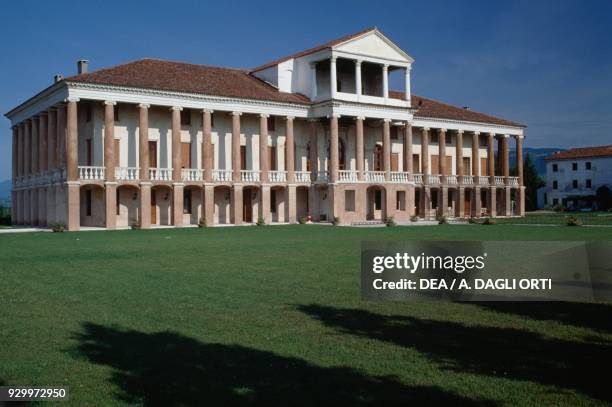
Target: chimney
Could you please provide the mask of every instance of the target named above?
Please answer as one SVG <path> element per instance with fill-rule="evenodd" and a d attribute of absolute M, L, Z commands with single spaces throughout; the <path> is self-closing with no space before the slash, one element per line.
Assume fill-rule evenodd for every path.
<path fill-rule="evenodd" d="M 83 74 L 88 72 L 88 62 L 90 61 L 83 59 L 82 59 L 78 61 L 77 60 L 78 74 Z"/>
<path fill-rule="evenodd" d="M 59 81 L 63 80 L 63 75 L 61 74 L 58 74 L 54 75 L 54 83 L 61 82 Z"/>
<path fill-rule="evenodd" d="M 468 106 L 463 106 L 463 109 L 466 110 L 470 110 L 472 109 Z"/>

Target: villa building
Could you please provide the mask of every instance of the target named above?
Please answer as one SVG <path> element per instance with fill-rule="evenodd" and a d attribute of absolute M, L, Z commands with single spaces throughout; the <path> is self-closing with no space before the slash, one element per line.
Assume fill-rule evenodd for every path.
<path fill-rule="evenodd" d="M 13 218 L 15 224 L 44 226 L 56 222 L 65 223 L 70 231 L 85 226 L 126 227 L 138 222 L 143 229 L 156 225 L 184 226 L 205 219 L 209 225 L 255 223 L 260 217 L 267 223 L 293 223 L 303 218 L 352 224 L 393 218 L 404 223 L 414 216 L 425 219 L 439 217 L 522 216 L 524 212 L 522 149 L 525 125 L 411 94 L 411 68 L 414 60 L 375 27 L 278 60 L 249 71 L 150 59 L 145 59 L 88 73 L 88 61 L 78 61 L 78 75 L 64 78 L 58 75 L 53 84 L 7 113 L 13 128 Z M 516 176 L 510 176 L 509 147 L 512 140 L 517 147 Z M 400 91 L 390 90 L 390 84 L 401 83 Z"/>

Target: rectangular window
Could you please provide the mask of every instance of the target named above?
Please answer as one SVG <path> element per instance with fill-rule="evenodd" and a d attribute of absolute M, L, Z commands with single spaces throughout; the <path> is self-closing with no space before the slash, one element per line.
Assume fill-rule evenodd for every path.
<path fill-rule="evenodd" d="M 558 172 L 558 164 L 552 164 L 552 171 L 554 172 Z"/>
<path fill-rule="evenodd" d="M 578 168 L 578 164 L 576 163 L 572 163 L 572 171 L 577 171 Z"/>
<path fill-rule="evenodd" d="M 180 121 L 182 126 L 190 126 L 191 124 L 191 110 L 189 109 L 182 109 L 184 110 L 180 111 Z"/>
<path fill-rule="evenodd" d="M 399 136 L 397 135 L 399 134 L 398 127 L 396 126 L 391 126 L 390 131 L 390 138 L 393 140 L 398 140 Z"/>
<path fill-rule="evenodd" d="M 591 162 L 585 162 L 585 169 L 587 170 L 591 170 Z"/>
<path fill-rule="evenodd" d="M 557 198 L 553 198 L 553 204 L 554 206 L 558 205 L 558 201 L 559 202 Z"/>
<path fill-rule="evenodd" d="M 592 187 L 592 183 L 591 179 L 587 179 L 586 182 L 586 188 L 590 188 Z"/>
<path fill-rule="evenodd" d="M 272 171 L 276 171 L 277 169 L 277 150 L 276 146 L 269 146 L 268 149 L 268 158 L 269 170 Z"/>
<path fill-rule="evenodd" d="M 91 189 L 87 189 L 85 192 L 86 212 L 86 216 L 92 216 L 92 191 Z"/>
<path fill-rule="evenodd" d="M 155 141 L 150 141 L 148 142 L 149 150 L 149 167 L 152 168 L 156 168 L 157 166 L 157 142 Z"/>
<path fill-rule="evenodd" d="M 192 168 L 191 155 L 191 143 L 181 143 L 181 168 Z"/>
<path fill-rule="evenodd" d="M 355 191 L 353 190 L 346 190 L 345 193 L 345 211 L 350 212 L 354 212 L 355 210 Z"/>
<path fill-rule="evenodd" d="M 421 173 L 420 160 L 420 155 L 418 154 L 413 154 L 413 167 L 412 171 L 416 174 Z"/>
<path fill-rule="evenodd" d="M 192 199 L 191 193 L 192 191 L 188 189 L 184 189 L 183 194 L 183 213 L 186 214 L 191 214 L 192 212 L 192 206 L 191 197 Z"/>
<path fill-rule="evenodd" d="M 578 182 L 577 180 L 573 180 L 572 183 L 572 188 L 578 188 Z"/>
<path fill-rule="evenodd" d="M 114 121 L 116 122 L 120 121 L 119 107 L 118 104 L 115 104 L 113 109 L 114 115 Z"/>
<path fill-rule="evenodd" d="M 272 213 L 276 213 L 277 203 L 276 190 L 271 190 L 270 193 L 270 212 Z"/>
<path fill-rule="evenodd" d="M 406 209 L 406 195 L 405 191 L 397 191 L 396 198 L 396 210 L 401 211 L 405 211 Z"/>
<path fill-rule="evenodd" d="M 246 170 L 246 162 L 247 156 L 246 145 L 241 145 L 240 148 L 240 166 L 241 170 Z"/>
<path fill-rule="evenodd" d="M 376 189 L 375 192 L 375 210 L 382 210 L 382 190 L 378 189 Z"/>
<path fill-rule="evenodd" d="M 558 181 L 554 180 L 556 181 L 553 181 L 553 189 L 558 189 Z"/>
<path fill-rule="evenodd" d="M 268 131 L 275 131 L 275 117 L 273 116 L 267 118 Z"/>

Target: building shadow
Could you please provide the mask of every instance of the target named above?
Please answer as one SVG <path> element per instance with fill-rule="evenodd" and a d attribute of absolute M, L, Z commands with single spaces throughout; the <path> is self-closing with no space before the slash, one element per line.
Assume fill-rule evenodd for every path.
<path fill-rule="evenodd" d="M 382 405 L 406 404 L 411 402 L 420 404 L 475 405 L 495 405 L 488 401 L 474 401 L 433 386 L 411 386 L 402 383 L 392 376 L 371 377 L 349 367 L 322 367 L 313 365 L 301 359 L 279 355 L 271 352 L 253 349 L 238 345 L 213 344 L 203 343 L 174 332 L 147 333 L 85 323 L 82 332 L 74 336 L 78 344 L 68 351 L 76 358 L 84 358 L 90 362 L 112 368 L 111 382 L 118 390 L 114 397 L 122 402 L 155 406 L 192 405 L 302 405 L 331 404 L 360 406 L 373 404 Z"/>
<path fill-rule="evenodd" d="M 358 309 L 342 309 L 318 305 L 297 306 L 300 311 L 343 334 L 349 334 L 379 340 L 414 349 L 426 355 L 446 370 L 506 378 L 514 380 L 524 380 L 565 389 L 572 389 L 595 398 L 608 401 L 612 400 L 609 375 L 600 373 L 608 370 L 612 360 L 612 342 L 577 342 L 547 338 L 535 333 L 508 328 L 469 326 L 454 322 L 427 320 L 398 315 L 381 315 Z"/>

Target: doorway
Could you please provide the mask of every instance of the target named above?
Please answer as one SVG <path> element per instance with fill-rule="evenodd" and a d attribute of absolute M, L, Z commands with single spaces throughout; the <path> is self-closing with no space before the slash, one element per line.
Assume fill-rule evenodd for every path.
<path fill-rule="evenodd" d="M 252 195 L 252 191 L 249 187 L 243 190 L 243 221 L 247 223 L 253 223 L 253 216 Z"/>

